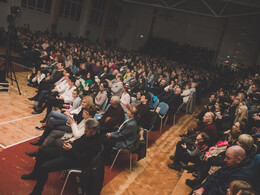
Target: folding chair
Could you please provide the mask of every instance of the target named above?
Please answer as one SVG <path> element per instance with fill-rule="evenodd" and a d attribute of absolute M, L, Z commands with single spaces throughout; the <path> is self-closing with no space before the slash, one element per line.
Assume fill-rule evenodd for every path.
<path fill-rule="evenodd" d="M 161 102 L 160 102 L 158 106 L 160 108 L 159 117 L 161 121 L 160 128 L 160 132 L 162 131 L 163 121 L 163 120 L 167 114 L 169 107 L 167 103 Z M 164 124 L 166 124 L 167 118 L 166 119 Z"/>

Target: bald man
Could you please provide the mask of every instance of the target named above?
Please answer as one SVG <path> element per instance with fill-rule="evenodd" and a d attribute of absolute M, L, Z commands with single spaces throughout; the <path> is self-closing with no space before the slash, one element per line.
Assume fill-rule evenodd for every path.
<path fill-rule="evenodd" d="M 226 165 L 208 177 L 206 181 L 202 184 L 201 188 L 198 189 L 193 192 L 194 195 L 225 195 L 229 186 L 230 182 L 234 180 L 242 180 L 247 182 L 257 189 L 259 185 L 259 179 L 257 178 L 258 174 L 255 162 L 248 157 L 247 158 L 245 150 L 241 147 L 237 145 L 236 146 L 232 146 L 227 149 L 225 161 Z"/>

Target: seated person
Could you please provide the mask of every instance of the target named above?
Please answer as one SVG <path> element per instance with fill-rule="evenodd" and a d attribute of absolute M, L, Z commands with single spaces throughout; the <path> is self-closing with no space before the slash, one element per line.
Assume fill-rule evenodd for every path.
<path fill-rule="evenodd" d="M 228 189 L 227 190 L 227 195 L 236 195 L 238 194 L 240 190 L 245 190 L 243 189 L 251 190 L 252 188 L 252 186 L 246 182 L 241 180 L 235 180 L 231 182 Z"/>
<path fill-rule="evenodd" d="M 106 160 L 109 160 L 112 149 L 114 146 L 118 148 L 124 149 L 128 149 L 132 147 L 137 139 L 139 135 L 139 131 L 135 117 L 136 117 L 136 110 L 134 107 L 130 107 L 128 111 L 127 112 L 128 119 L 123 122 L 120 126 L 117 131 L 109 133 L 106 134 L 106 136 L 103 141 L 106 158 Z"/>
<path fill-rule="evenodd" d="M 108 85 L 105 81 L 104 83 L 101 83 L 99 87 L 99 91 L 96 96 L 94 100 L 95 101 L 95 105 L 97 109 L 101 109 L 100 108 L 108 97 L 107 90 Z"/>
<path fill-rule="evenodd" d="M 170 159 L 174 161 L 173 164 L 168 164 L 168 167 L 175 170 L 180 171 L 181 169 L 181 162 L 186 164 L 189 162 L 197 162 L 201 160 L 203 158 L 204 154 L 208 149 L 207 143 L 209 139 L 209 137 L 205 132 L 201 132 L 203 133 L 198 134 L 195 141 L 194 145 L 189 145 L 189 147 L 187 146 L 185 142 L 181 144 L 177 144 L 176 147 L 176 151 L 174 157 L 172 155 Z"/>
<path fill-rule="evenodd" d="M 37 180 L 36 184 L 33 190 L 30 194 L 33 195 L 38 195 L 42 194 L 44 186 L 48 179 L 48 174 L 55 171 L 64 170 L 71 168 L 79 168 L 84 169 L 90 166 L 91 160 L 98 154 L 102 147 L 101 139 L 97 132 L 98 132 L 99 123 L 94 119 L 88 119 L 85 124 L 85 134 L 78 139 L 74 142 L 64 142 L 62 151 L 59 147 L 48 147 L 43 149 L 39 151 L 37 155 L 36 160 L 33 171 L 29 174 L 22 175 L 21 178 L 24 180 Z"/>
<path fill-rule="evenodd" d="M 124 110 L 120 104 L 120 98 L 117 96 L 112 96 L 110 100 L 110 103 L 111 105 L 101 118 L 99 119 L 100 125 L 101 126 L 100 129 L 101 132 L 110 132 L 114 131 L 124 122 L 125 118 Z"/>
<path fill-rule="evenodd" d="M 183 134 L 179 136 L 184 136 L 188 137 L 189 140 L 192 139 L 190 140 L 194 139 L 194 135 L 199 133 L 200 132 L 206 132 L 208 134 L 209 138 L 208 146 L 214 146 L 216 144 L 217 140 L 218 133 L 217 132 L 216 125 L 214 123 L 215 116 L 214 115 L 212 112 L 206 112 L 203 118 L 203 123 L 196 128 L 197 129 L 192 130 L 188 130 L 186 134 Z"/>
<path fill-rule="evenodd" d="M 38 141 L 38 145 L 40 145 L 40 149 L 46 147 L 53 145 L 55 141 L 56 145 L 61 146 L 63 145 L 63 140 L 66 140 L 71 139 L 73 142 L 76 138 L 77 139 L 83 135 L 84 133 L 84 129 L 86 120 L 90 118 L 93 118 L 96 112 L 96 109 L 94 105 L 91 105 L 84 108 L 82 114 L 82 118 L 83 118 L 80 122 L 76 120 L 76 121 L 72 118 L 68 117 L 67 122 L 66 124 L 60 124 L 57 126 L 53 127 L 53 129 L 49 128 L 45 128 L 44 132 Z M 35 156 L 37 152 L 37 151 L 31 153 L 27 152 L 25 153 L 30 156 Z M 59 139 L 62 138 L 64 139 Z"/>
<path fill-rule="evenodd" d="M 259 180 L 258 178 L 259 174 L 255 162 L 246 156 L 246 152 L 242 147 L 238 146 L 230 146 L 226 151 L 226 156 L 225 161 L 226 165 L 221 168 L 207 178 L 205 182 L 201 186 L 201 187 L 193 191 L 193 194 L 195 195 L 210 194 L 225 195 L 230 183 L 234 180 L 242 180 L 247 182 L 253 186 L 257 190 L 259 190 Z"/>

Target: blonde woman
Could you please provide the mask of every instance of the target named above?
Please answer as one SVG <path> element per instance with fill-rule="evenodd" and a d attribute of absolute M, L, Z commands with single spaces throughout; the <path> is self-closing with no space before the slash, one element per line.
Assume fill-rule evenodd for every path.
<path fill-rule="evenodd" d="M 237 122 L 241 122 L 245 117 L 247 120 L 248 114 L 248 107 L 244 105 L 240 105 L 237 110 L 236 112 L 236 116 L 234 122 L 234 123 Z"/>
<path fill-rule="evenodd" d="M 254 143 L 254 140 L 252 136 L 248 134 L 243 134 L 241 135 L 240 135 L 238 139 L 237 144 L 243 148 L 246 152 L 246 153 L 249 157 L 253 158 L 257 151 L 257 147 Z"/>

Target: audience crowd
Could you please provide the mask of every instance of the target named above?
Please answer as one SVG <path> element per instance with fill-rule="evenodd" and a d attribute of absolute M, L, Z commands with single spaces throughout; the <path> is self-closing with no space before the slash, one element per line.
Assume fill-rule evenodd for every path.
<path fill-rule="evenodd" d="M 42 113 L 46 108 L 46 114 L 41 122 L 42 126 L 36 128 L 44 131 L 39 140 L 30 144 L 39 146 L 39 150 L 26 153 L 31 156 L 36 156 L 36 162 L 32 173 L 23 175 L 21 179 L 36 179 L 37 181 L 32 194 L 41 194 L 48 177 L 49 172 L 70 168 L 91 166 L 91 159 L 98 155 L 103 145 L 105 154 L 105 162 L 110 163 L 111 152 L 113 147 L 129 149 L 135 148 L 138 152 L 142 153 L 143 129 L 151 129 L 151 121 L 158 120 L 159 109 L 152 111 L 152 104 L 157 100 L 169 104 L 169 114 L 174 114 L 180 106 L 186 106 L 195 93 L 196 101 L 200 102 L 205 95 L 211 93 L 207 103 L 201 113 L 197 115 L 198 126 L 180 135 L 181 139 L 177 145 L 175 154 L 169 157 L 174 162 L 167 167 L 179 171 L 185 168 L 195 176 L 195 180 L 187 180 L 186 184 L 194 189 L 192 194 L 242 194 L 249 191 L 253 194 L 259 192 L 259 182 L 258 178 L 260 158 L 259 150 L 260 134 L 260 114 L 259 110 L 260 94 L 260 86 L 258 73 L 245 72 L 239 75 L 231 72 L 218 70 L 210 70 L 202 67 L 207 66 L 214 53 L 205 49 L 195 48 L 187 45 L 183 46 L 157 38 L 152 38 L 144 47 L 141 54 L 135 51 L 129 51 L 119 48 L 107 48 L 100 44 L 94 44 L 82 38 L 67 37 L 60 35 L 52 35 L 47 32 L 34 32 L 21 28 L 16 30 L 17 40 L 15 47 L 33 68 L 32 73 L 27 77 L 29 85 L 38 89 L 35 96 L 28 99 L 34 101 L 33 114 Z M 86 148 L 91 147 L 90 151 L 81 148 Z"/>

